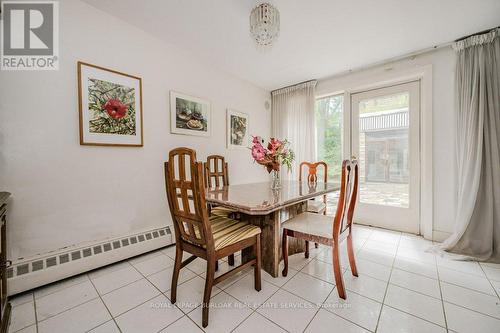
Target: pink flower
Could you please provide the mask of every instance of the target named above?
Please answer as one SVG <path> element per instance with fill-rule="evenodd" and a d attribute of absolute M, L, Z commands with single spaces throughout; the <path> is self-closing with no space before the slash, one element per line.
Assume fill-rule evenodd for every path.
<path fill-rule="evenodd" d="M 260 144 L 258 145 L 254 145 L 252 148 L 252 157 L 253 157 L 255 161 L 260 161 L 264 160 L 266 152 L 266 151 Z"/>
<path fill-rule="evenodd" d="M 252 142 L 255 146 L 257 144 L 261 145 L 262 140 L 260 136 L 253 136 L 253 138 Z"/>
<path fill-rule="evenodd" d="M 279 150 L 280 147 L 282 146 L 283 142 L 278 139 L 272 138 L 270 138 L 270 140 L 268 144 L 268 149 L 270 152 L 272 154 Z"/>

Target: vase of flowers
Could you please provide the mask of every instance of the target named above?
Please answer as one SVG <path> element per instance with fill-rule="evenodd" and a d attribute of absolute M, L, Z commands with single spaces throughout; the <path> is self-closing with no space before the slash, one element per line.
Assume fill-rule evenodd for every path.
<path fill-rule="evenodd" d="M 267 148 L 263 146 L 264 140 L 258 136 L 254 136 L 253 138 L 251 151 L 254 161 L 261 165 L 263 165 L 272 176 L 271 189 L 277 189 L 281 187 L 281 182 L 280 171 L 281 165 L 286 165 L 289 172 L 290 170 L 295 156 L 293 151 L 289 147 L 290 143 L 286 140 L 280 140 L 272 137 L 267 144 Z"/>

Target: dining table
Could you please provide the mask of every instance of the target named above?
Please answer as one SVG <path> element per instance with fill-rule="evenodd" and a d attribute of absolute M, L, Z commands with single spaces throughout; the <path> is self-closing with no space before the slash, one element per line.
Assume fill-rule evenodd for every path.
<path fill-rule="evenodd" d="M 340 184 L 322 182 L 312 183 L 296 181 L 283 180 L 279 189 L 271 189 L 271 182 L 265 182 L 241 184 L 207 188 L 206 195 L 206 202 L 213 206 L 221 206 L 229 208 L 236 212 L 239 219 L 260 227 L 262 231 L 261 251 L 262 255 L 262 268 L 273 277 L 278 277 L 280 261 L 282 257 L 281 246 L 282 224 L 292 218 L 307 211 L 307 202 L 312 199 L 339 190 Z M 305 252 L 305 242 L 291 237 L 289 241 L 289 254 Z M 253 258 L 255 252 L 251 249 L 242 250 L 242 263 Z"/>

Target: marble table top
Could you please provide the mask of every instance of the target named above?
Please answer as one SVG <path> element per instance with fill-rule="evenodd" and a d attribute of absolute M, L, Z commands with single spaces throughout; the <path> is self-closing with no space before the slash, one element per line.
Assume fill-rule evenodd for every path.
<path fill-rule="evenodd" d="M 270 182 L 255 183 L 225 186 L 225 187 L 207 189 L 206 198 L 207 202 L 209 203 L 232 208 L 248 215 L 265 215 L 285 207 L 328 193 L 333 192 L 339 189 L 339 184 L 318 182 L 317 184 L 313 185 L 306 182 L 292 181 L 282 181 L 282 185 L 280 189 L 271 191 Z"/>

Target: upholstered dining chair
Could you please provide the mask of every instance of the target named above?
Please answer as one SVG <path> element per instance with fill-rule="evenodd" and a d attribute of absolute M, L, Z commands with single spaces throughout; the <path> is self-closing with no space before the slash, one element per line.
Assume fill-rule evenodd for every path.
<path fill-rule="evenodd" d="M 176 299 L 178 278 L 181 269 L 197 258 L 201 258 L 207 261 L 206 277 L 202 307 L 202 327 L 208 326 L 209 306 L 212 287 L 218 283 L 223 281 L 232 275 L 254 264 L 254 287 L 257 291 L 261 291 L 261 231 L 259 227 L 250 224 L 225 217 L 217 216 L 209 217 L 205 197 L 205 190 L 203 178 L 203 164 L 196 161 L 196 152 L 188 148 L 178 148 L 169 152 L 169 158 L 165 165 L 165 179 L 168 202 L 173 221 L 176 241 L 176 251 L 174 268 L 171 285 L 171 301 L 174 305 Z M 255 258 L 246 262 L 215 278 L 215 264 L 217 260 L 248 247 L 253 247 L 255 252 Z M 182 262 L 182 260 L 184 250 L 193 255 Z"/>
<path fill-rule="evenodd" d="M 310 184 L 316 184 L 318 180 L 317 171 L 319 167 L 323 167 L 324 177 L 323 181 L 326 183 L 328 179 L 328 168 L 327 164 L 323 161 L 312 163 L 304 161 L 300 163 L 299 170 L 299 182 L 303 181 L 302 180 L 303 174 L 303 168 L 307 166 L 307 182 Z M 312 199 L 307 202 L 307 211 L 312 213 L 316 213 L 326 215 L 327 194 L 325 194 L 322 201 Z M 308 258 L 309 256 L 309 243 L 310 242 L 306 241 L 306 246 L 305 257 Z M 315 248 L 318 248 L 318 243 L 315 243 Z"/>
<path fill-rule="evenodd" d="M 340 195 L 336 212 L 333 221 L 328 216 L 311 213 L 307 213 L 300 214 L 284 223 L 283 228 L 282 250 L 284 262 L 284 268 L 281 275 L 286 276 L 288 272 L 288 237 L 292 237 L 315 242 L 332 247 L 333 270 L 338 291 L 339 297 L 346 299 L 346 295 L 344 285 L 340 263 L 339 247 L 341 242 L 346 239 L 347 245 L 347 250 L 351 271 L 354 276 L 358 276 L 355 260 L 352 237 L 352 220 L 356 203 L 358 187 L 358 165 L 357 160 L 344 160 L 342 164 Z"/>
<path fill-rule="evenodd" d="M 319 167 L 323 167 L 324 177 L 323 181 L 326 183 L 328 179 L 328 167 L 326 163 L 322 161 L 313 163 L 307 162 L 301 162 L 299 168 L 299 181 L 302 181 L 303 173 L 303 168 L 307 166 L 307 182 L 313 184 L 317 183 L 318 179 L 317 172 Z M 316 200 L 309 200 L 307 206 L 307 211 L 314 213 L 323 213 L 323 215 L 326 215 L 326 211 L 327 195 L 325 194 L 322 201 Z"/>
<path fill-rule="evenodd" d="M 210 188 L 213 187 L 221 187 L 229 185 L 228 164 L 223 156 L 219 155 L 209 155 L 204 165 L 204 178 L 206 187 Z M 209 216 L 231 217 L 235 217 L 237 212 L 229 208 L 221 206 L 213 206 L 209 205 Z M 229 266 L 234 266 L 235 258 L 234 254 L 230 254 L 228 258 L 228 262 Z M 216 270 L 218 270 L 218 262 L 216 262 Z"/>
<path fill-rule="evenodd" d="M 228 168 L 228 164 L 223 156 L 219 155 L 207 155 L 207 160 L 204 164 L 204 174 L 206 187 L 210 188 L 213 187 L 220 187 L 229 185 Z M 225 207 L 219 206 L 214 207 L 210 207 L 210 213 L 211 215 L 228 217 L 236 213 L 235 211 Z"/>

